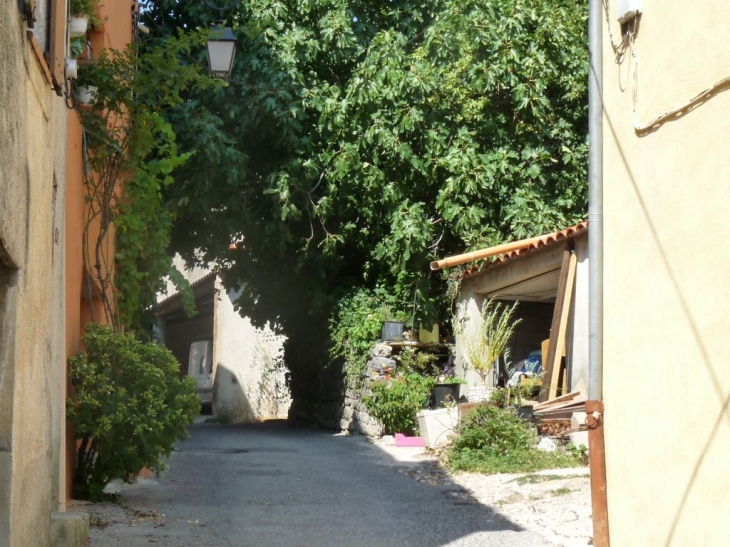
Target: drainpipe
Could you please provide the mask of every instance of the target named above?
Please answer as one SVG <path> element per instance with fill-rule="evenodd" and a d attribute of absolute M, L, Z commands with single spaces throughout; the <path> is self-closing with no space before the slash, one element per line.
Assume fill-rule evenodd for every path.
<path fill-rule="evenodd" d="M 609 541 L 604 434 L 603 379 L 603 170 L 602 37 L 603 11 L 602 0 L 589 0 L 589 49 L 590 55 L 589 78 L 589 250 L 589 378 L 588 399 L 586 403 L 587 421 L 589 429 L 589 446 L 594 543 L 595 547 L 609 547 Z"/>

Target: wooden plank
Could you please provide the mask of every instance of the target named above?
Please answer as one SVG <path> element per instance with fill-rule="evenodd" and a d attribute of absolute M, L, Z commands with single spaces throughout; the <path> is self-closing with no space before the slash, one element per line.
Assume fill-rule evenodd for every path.
<path fill-rule="evenodd" d="M 66 37 L 67 15 L 65 0 L 51 0 L 50 5 L 50 34 L 48 58 L 48 63 L 53 82 L 54 87 L 58 95 L 63 96 L 65 81 L 64 68 L 67 44 Z"/>
<path fill-rule="evenodd" d="M 53 85 L 52 76 L 41 49 L 32 31 L 28 30 L 27 33 L 27 37 L 30 42 L 32 48 L 35 56 L 43 73 L 44 77 L 46 81 L 49 85 Z"/>
<path fill-rule="evenodd" d="M 580 408 L 585 405 L 585 400 L 581 400 L 579 401 L 570 401 L 553 406 L 540 409 L 535 409 L 533 406 L 533 412 L 536 414 L 548 414 L 554 412 L 561 411 L 567 409 Z"/>
<path fill-rule="evenodd" d="M 567 325 L 570 312 L 577 260 L 577 255 L 574 251 L 570 256 L 566 281 L 563 294 L 559 296 L 562 300 L 559 323 L 559 329 L 556 338 L 556 346 L 554 355 L 554 359 L 551 363 L 551 377 L 549 395 L 549 399 L 556 398 L 560 372 L 560 367 L 562 356 L 565 348 Z"/>
<path fill-rule="evenodd" d="M 547 357 L 543 356 L 542 364 L 545 374 L 542 380 L 542 385 L 538 401 L 543 402 L 549 399 L 549 388 L 553 374 L 552 365 L 558 345 L 557 340 L 559 333 L 559 327 L 564 295 L 571 255 L 570 249 L 566 249 L 563 254 L 557 293 L 553 314 L 547 350 Z"/>
<path fill-rule="evenodd" d="M 581 395 L 581 391 L 575 391 L 550 400 L 545 402 L 542 402 L 534 406 L 534 410 L 538 410 L 542 408 L 546 408 L 553 405 L 564 402 L 571 401 L 580 395 Z"/>

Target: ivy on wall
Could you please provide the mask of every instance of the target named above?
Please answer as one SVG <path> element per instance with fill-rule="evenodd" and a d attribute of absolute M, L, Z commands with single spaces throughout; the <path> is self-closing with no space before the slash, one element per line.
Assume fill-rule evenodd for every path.
<path fill-rule="evenodd" d="M 83 249 L 87 291 L 101 300 L 106 321 L 116 330 L 144 330 L 146 315 L 167 273 L 183 291 L 190 310 L 193 298 L 181 274 L 173 272 L 168 246 L 174 216 L 163 200 L 163 188 L 173 183 L 172 173 L 195 155 L 194 151 L 179 153 L 172 125 L 165 119 L 166 112 L 182 103 L 187 89 L 213 89 L 221 86 L 205 74 L 202 65 L 188 62 L 191 51 L 201 48 L 201 36 L 190 33 L 181 33 L 152 44 L 130 44 L 124 51 L 105 51 L 81 65 L 78 83 L 96 88 L 93 104 L 78 106 L 84 137 L 84 172 L 87 192 L 84 245 Z"/>

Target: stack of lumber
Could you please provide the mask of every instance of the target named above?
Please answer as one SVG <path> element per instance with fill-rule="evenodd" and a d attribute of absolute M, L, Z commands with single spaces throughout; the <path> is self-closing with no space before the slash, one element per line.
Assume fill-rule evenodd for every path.
<path fill-rule="evenodd" d="M 548 420 L 570 420 L 574 412 L 585 412 L 585 397 L 577 391 L 540 403 L 532 408 L 534 415 L 543 421 Z"/>
<path fill-rule="evenodd" d="M 557 437 L 562 436 L 571 431 L 572 425 L 570 420 L 545 420 L 547 421 L 542 421 L 537 425 L 538 433 L 541 436 Z"/>

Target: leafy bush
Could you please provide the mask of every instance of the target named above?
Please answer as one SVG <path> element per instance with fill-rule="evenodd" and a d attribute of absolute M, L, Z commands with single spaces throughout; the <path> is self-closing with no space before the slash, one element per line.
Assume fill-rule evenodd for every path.
<path fill-rule="evenodd" d="M 397 357 L 404 373 L 417 373 L 423 375 L 432 375 L 437 374 L 438 370 L 437 359 L 436 355 L 410 347 L 404 347 Z"/>
<path fill-rule="evenodd" d="M 330 347 L 330 355 L 331 361 L 344 360 L 344 370 L 348 384 L 357 386 L 365 369 L 369 353 L 375 342 L 379 340 L 383 321 L 392 315 L 397 307 L 396 298 L 381 288 L 373 289 L 361 289 L 347 294 L 338 301 L 333 314 L 329 321 Z"/>
<path fill-rule="evenodd" d="M 146 467 L 156 471 L 164 468 L 163 456 L 169 456 L 174 442 L 188 437 L 185 425 L 192 422 L 200 407 L 200 401 L 195 391 L 195 381 L 190 378 L 179 379 L 179 366 L 173 355 L 165 348 L 153 343 L 140 343 L 132 335 L 115 333 L 108 327 L 89 323 L 83 341 L 86 351 L 71 358 L 69 362 L 74 395 L 67 403 L 67 416 L 74 423 L 77 437 L 81 441 L 78 451 L 74 482 L 74 496 L 81 499 L 99 500 L 106 485 L 115 478 L 126 480 Z"/>
<path fill-rule="evenodd" d="M 488 405 L 480 405 L 467 415 L 458 428 L 459 436 L 455 438 L 447 454 L 447 460 L 450 467 L 455 470 L 477 471 L 487 473 L 524 472 L 581 465 L 580 458 L 562 451 L 544 452 L 535 448 L 536 432 L 532 426 L 518 417 L 511 411 Z"/>
<path fill-rule="evenodd" d="M 383 424 L 386 433 L 401 433 L 414 434 L 417 428 L 416 413 L 428 405 L 431 391 L 435 383 L 435 378 L 425 377 L 415 373 L 409 373 L 389 381 L 375 382 L 371 385 L 372 395 L 367 396 L 363 399 L 369 413 Z"/>

